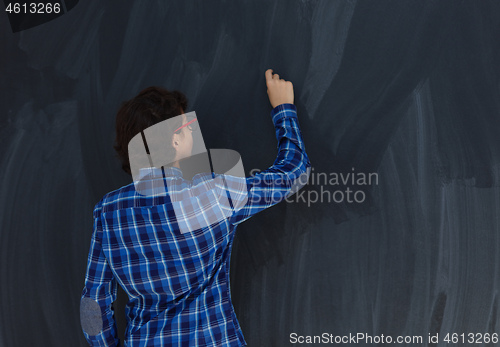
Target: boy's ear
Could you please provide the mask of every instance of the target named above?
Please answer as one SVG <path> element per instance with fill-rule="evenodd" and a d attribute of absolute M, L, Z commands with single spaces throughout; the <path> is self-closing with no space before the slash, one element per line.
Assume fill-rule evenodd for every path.
<path fill-rule="evenodd" d="M 177 134 L 174 133 L 172 137 L 172 143 L 171 143 L 173 147 L 177 150 L 178 146 L 179 146 L 180 136 L 181 135 Z"/>

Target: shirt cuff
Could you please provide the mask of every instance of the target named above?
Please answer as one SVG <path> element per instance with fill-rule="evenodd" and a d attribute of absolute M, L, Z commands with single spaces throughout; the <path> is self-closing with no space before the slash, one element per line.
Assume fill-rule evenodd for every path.
<path fill-rule="evenodd" d="M 285 103 L 277 106 L 271 111 L 271 116 L 274 124 L 276 124 L 276 121 L 281 118 L 289 117 L 293 117 L 297 118 L 297 110 L 295 105 L 290 103 Z"/>

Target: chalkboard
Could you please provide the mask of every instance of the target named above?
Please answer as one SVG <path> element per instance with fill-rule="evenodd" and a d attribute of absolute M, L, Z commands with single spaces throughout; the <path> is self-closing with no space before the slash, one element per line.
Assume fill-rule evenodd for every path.
<path fill-rule="evenodd" d="M 313 169 L 307 185 L 290 199 L 258 214 L 238 227 L 231 257 L 231 290 L 233 306 L 249 346 L 311 345 L 315 341 L 344 343 L 355 335 L 360 346 L 391 342 L 411 346 L 432 346 L 475 342 L 494 346 L 499 326 L 500 180 L 500 2 L 467 0 L 291 1 L 73 1 L 69 12 L 16 32 L 4 10 L 0 22 L 1 187 L 0 212 L 0 346 L 87 346 L 80 324 L 79 308 L 92 230 L 92 209 L 104 194 L 132 182 L 122 170 L 113 150 L 115 117 L 120 104 L 151 84 L 186 93 L 190 111 L 196 111 L 207 148 L 227 148 L 240 152 L 247 175 L 271 166 L 278 152 L 263 73 L 269 68 L 293 83 L 299 123 Z M 125 293 L 120 290 L 114 309 L 122 342 L 125 329 Z"/>

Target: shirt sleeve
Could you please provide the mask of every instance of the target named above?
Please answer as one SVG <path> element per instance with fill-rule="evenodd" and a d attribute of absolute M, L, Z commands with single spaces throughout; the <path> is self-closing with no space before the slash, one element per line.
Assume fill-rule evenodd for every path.
<path fill-rule="evenodd" d="M 85 279 L 85 285 L 81 295 L 80 308 L 80 316 L 83 333 L 90 346 L 105 346 L 120 347 L 120 343 L 117 337 L 117 332 L 112 303 L 116 300 L 117 290 L 117 283 L 102 249 L 101 242 L 99 238 L 102 233 L 102 227 L 99 204 L 99 202 L 94 210 L 94 230 L 92 235 Z"/>
<path fill-rule="evenodd" d="M 272 119 L 274 124 L 277 141 L 278 155 L 271 167 L 252 176 L 246 178 L 248 195 L 247 200 L 244 206 L 234 212 L 230 220 L 232 224 L 236 225 L 246 220 L 257 213 L 284 200 L 295 193 L 307 183 L 310 172 L 311 164 L 305 150 L 305 148 L 299 126 L 296 107 L 294 104 L 282 104 L 275 107 L 271 112 Z"/>

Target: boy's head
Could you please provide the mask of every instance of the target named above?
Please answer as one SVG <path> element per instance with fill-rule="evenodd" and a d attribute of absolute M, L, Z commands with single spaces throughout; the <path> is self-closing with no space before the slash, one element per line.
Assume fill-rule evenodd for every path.
<path fill-rule="evenodd" d="M 114 146 L 113 146 L 122 165 L 122 169 L 130 175 L 132 175 L 130 165 L 128 150 L 128 145 L 131 139 L 145 129 L 165 120 L 178 116 L 184 113 L 188 106 L 188 101 L 184 94 L 176 90 L 172 91 L 159 87 L 152 86 L 143 90 L 135 97 L 123 103 L 118 112 L 116 118 L 116 137 Z M 175 128 L 171 129 L 169 133 L 165 134 L 167 138 L 172 139 L 172 145 L 166 149 L 166 155 L 174 160 L 176 153 L 185 154 L 192 146 L 192 137 L 187 126 L 177 131 L 174 137 L 174 131 L 185 123 L 185 116 L 178 118 L 178 124 L 174 124 Z"/>

